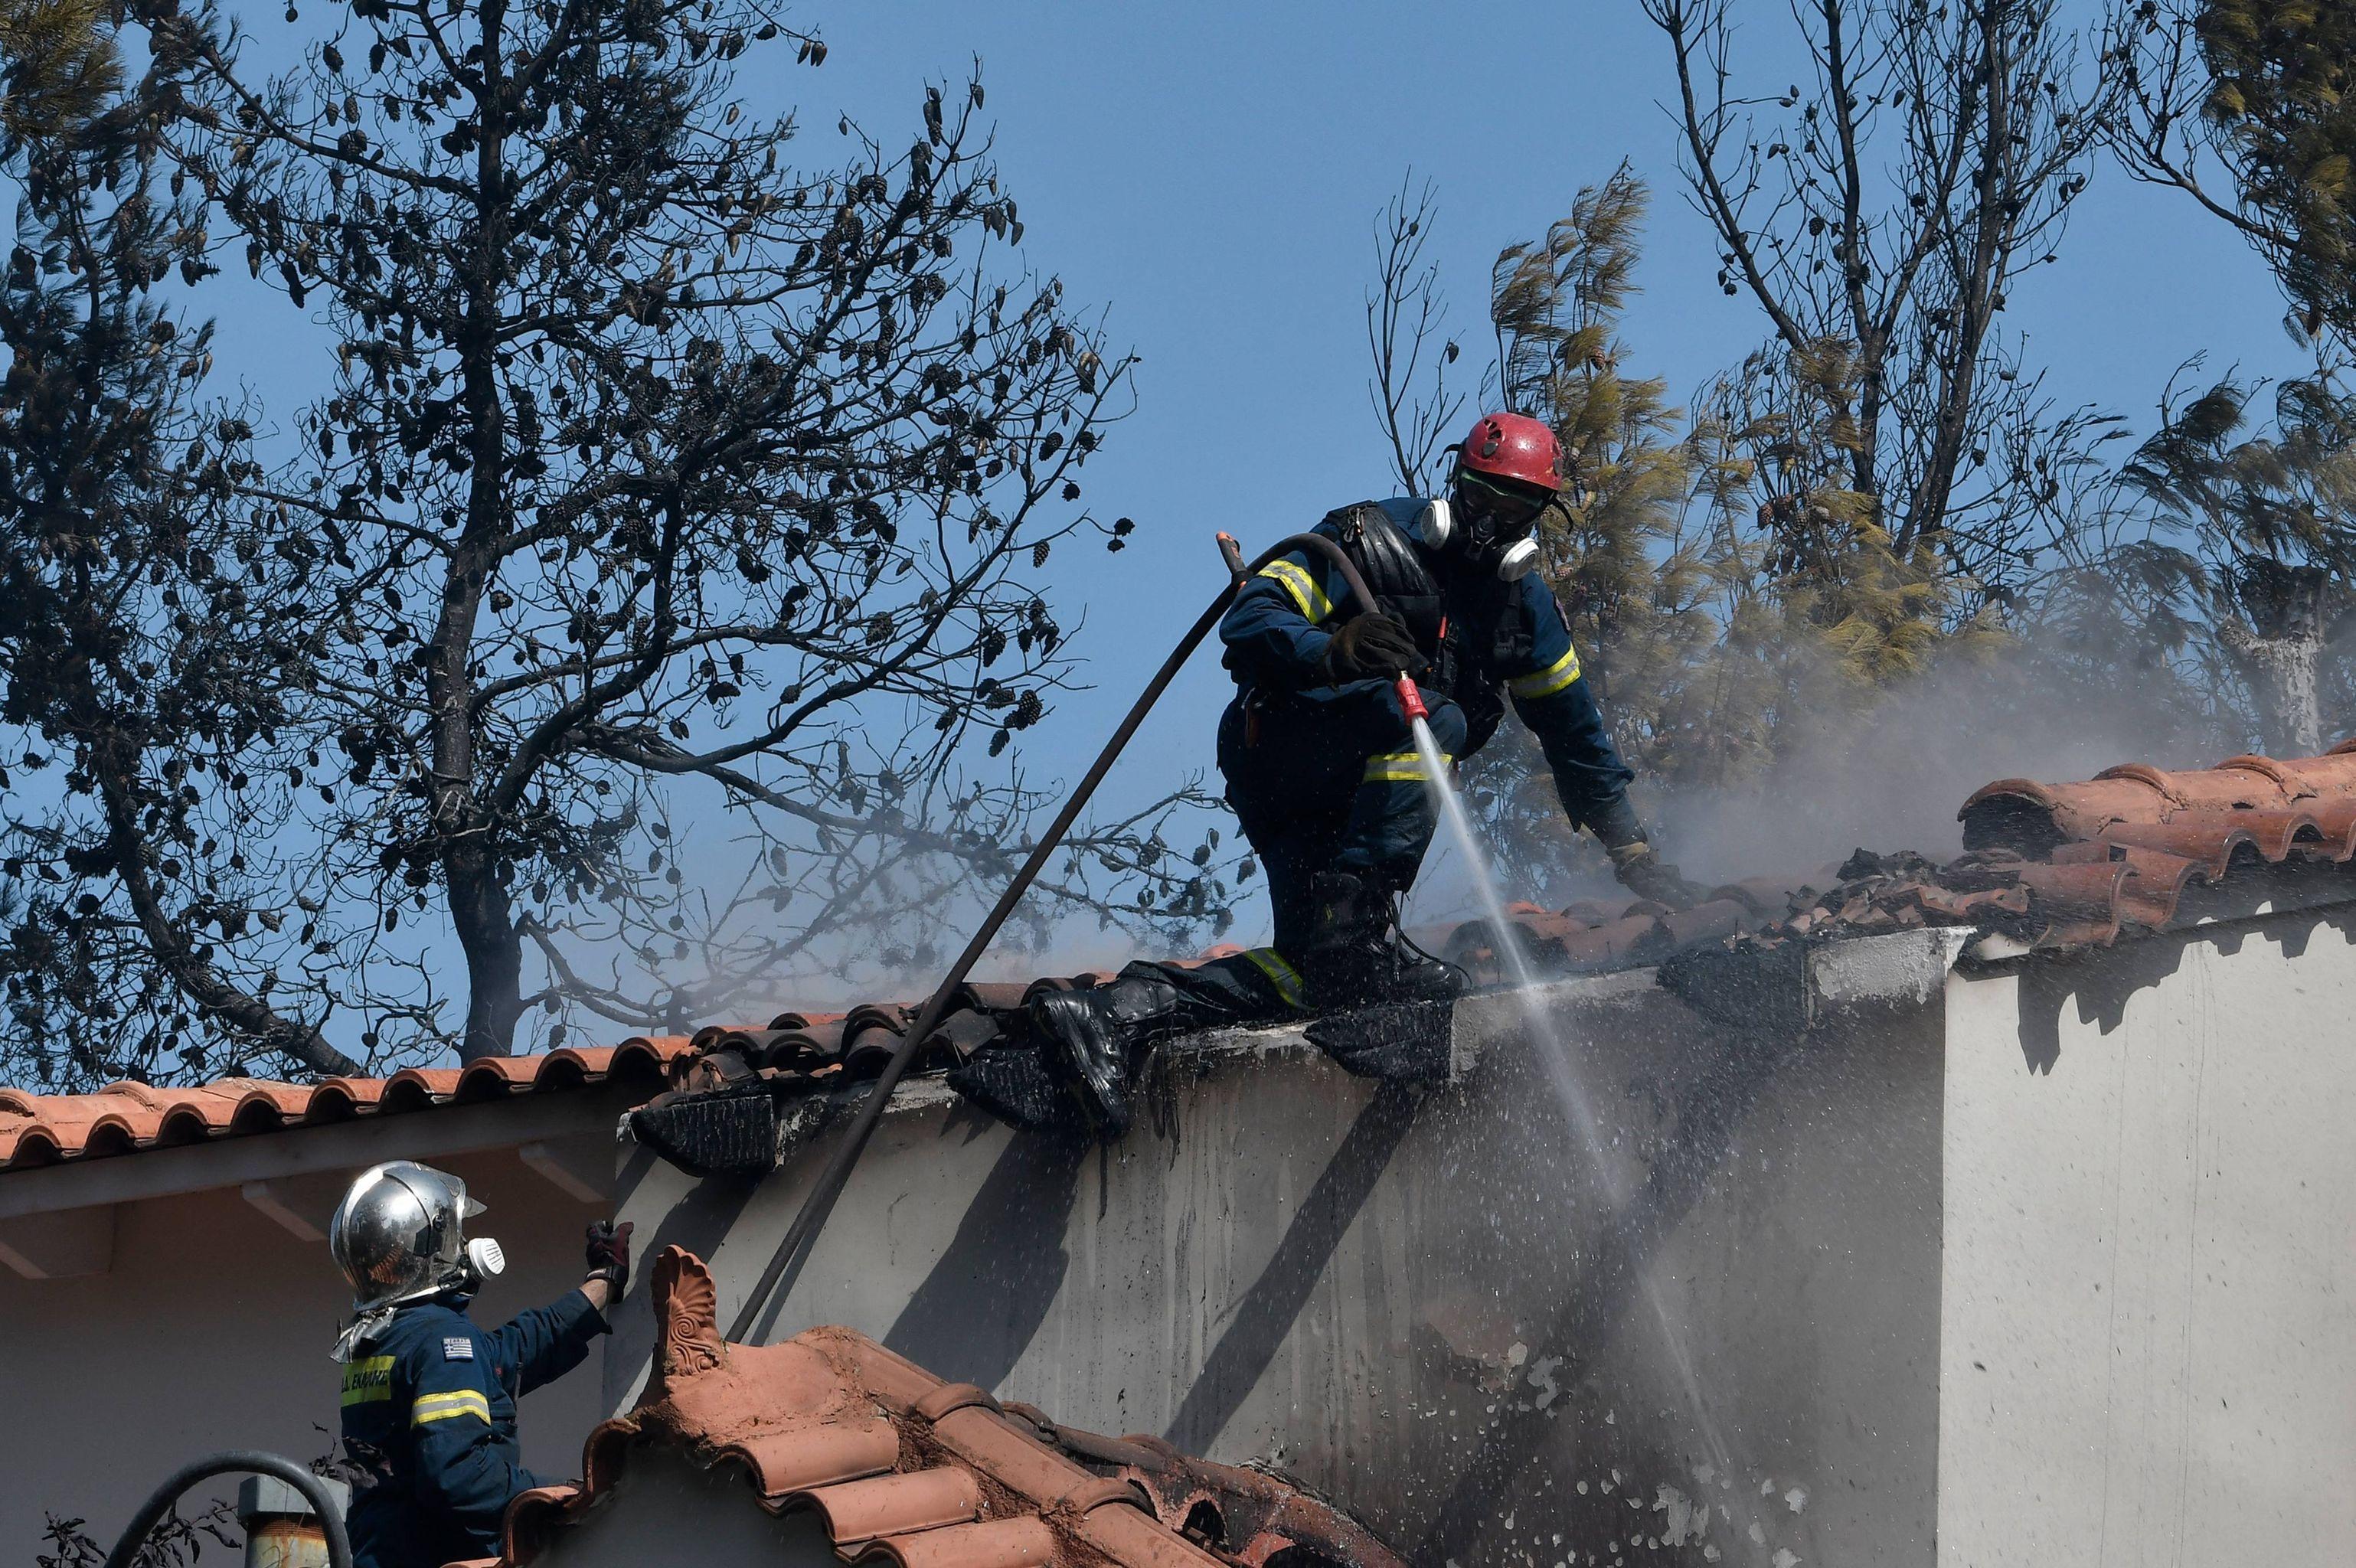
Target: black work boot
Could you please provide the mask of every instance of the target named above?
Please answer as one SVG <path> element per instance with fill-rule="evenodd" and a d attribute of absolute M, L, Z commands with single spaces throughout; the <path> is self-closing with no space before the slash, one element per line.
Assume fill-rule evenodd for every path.
<path fill-rule="evenodd" d="M 1049 1066 L 1099 1137 L 1108 1142 L 1125 1134 L 1132 1116 L 1129 1094 L 1133 1061 L 1152 1040 L 1186 1028 L 1190 1014 L 1180 990 L 1149 964 L 1131 964 L 1110 982 L 1085 990 L 1038 992 L 1024 1006 L 1031 1029 L 1042 1041 Z"/>
<path fill-rule="evenodd" d="M 1394 935 L 1395 912 L 1390 893 L 1376 882 L 1350 871 L 1318 872 L 1310 882 L 1314 906 L 1312 938 L 1298 960 L 1309 1001 L 1317 1009 L 1329 1012 L 1402 1002 L 1452 1000 L 1464 990 L 1463 975 L 1453 965 L 1405 952 Z"/>
<path fill-rule="evenodd" d="M 1392 948 L 1394 963 L 1393 997 L 1401 1001 L 1451 1003 L 1468 989 L 1465 973 L 1456 965 L 1395 944 Z"/>

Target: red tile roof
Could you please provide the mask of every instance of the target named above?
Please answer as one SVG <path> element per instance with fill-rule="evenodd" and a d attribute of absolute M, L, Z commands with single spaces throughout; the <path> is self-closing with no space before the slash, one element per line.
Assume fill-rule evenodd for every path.
<path fill-rule="evenodd" d="M 1708 902 L 1680 912 L 1643 901 L 1622 905 L 1574 904 L 1558 912 L 1519 904 L 1510 911 L 1532 968 L 1556 974 L 1625 967 L 1730 940 L 1746 945 L 1944 925 L 2007 935 L 2037 948 L 2112 944 L 2124 931 L 2168 926 L 2188 886 L 2220 886 L 2263 864 L 2346 870 L 2356 858 L 2356 741 L 2320 757 L 2283 761 L 2240 755 L 2204 771 L 2166 772 L 2142 764 L 2122 764 L 2083 783 L 2049 784 L 2023 779 L 1998 780 L 1975 792 L 1959 811 L 1967 852 L 1943 866 L 1917 855 L 1858 852 L 1849 860 L 1786 884 L 1764 878 L 1713 889 Z M 1489 984 L 1503 979 L 1488 922 L 1472 922 L 1442 937 L 1444 954 Z"/>
<path fill-rule="evenodd" d="M 803 1077 L 823 1083 L 877 1075 L 921 1010 L 920 1003 L 864 1003 L 848 1012 L 784 1012 L 762 1027 L 712 1025 L 691 1037 L 694 1056 L 711 1065 L 701 1069 L 690 1064 L 675 1075 L 682 1088 L 699 1091 L 732 1086 L 755 1072 Z M 1033 990 L 1086 987 L 1109 977 L 1098 973 L 1010 983 L 969 982 L 961 986 L 918 1057 L 917 1068 L 948 1066 L 966 1058 L 998 1033 L 993 1013 L 1016 1009 Z"/>
<path fill-rule="evenodd" d="M 702 1466 L 734 1467 L 766 1511 L 811 1514 L 846 1563 L 882 1562 L 902 1568 L 1079 1568 L 1109 1563 L 1122 1568 L 1259 1568 L 1291 1547 L 1333 1568 L 1405 1568 L 1398 1558 L 1356 1522 L 1280 1477 L 1187 1458 L 1151 1435 L 1115 1439 L 1058 1428 L 1030 1406 L 1002 1404 L 972 1384 L 948 1383 L 849 1328 L 819 1328 L 771 1347 L 728 1343 L 719 1335 L 714 1283 L 701 1258 L 669 1246 L 655 1261 L 652 1286 L 660 1329 L 652 1376 L 635 1409 L 597 1427 L 586 1440 L 582 1483 L 530 1490 L 509 1507 L 498 1568 L 522 1568 L 561 1541 L 566 1529 L 605 1499 L 634 1455 L 648 1444 L 669 1447 Z"/>
<path fill-rule="evenodd" d="M 2125 931 L 2167 926 L 2188 887 L 2222 885 L 2261 863 L 2346 869 L 2356 862 L 2356 741 L 2320 757 L 2280 761 L 2245 755 L 2188 773 L 2126 764 L 2079 784 L 2001 780 L 1976 791 L 1960 810 L 1967 852 L 1943 865 L 1916 855 L 1865 852 L 1794 880 L 1762 878 L 1719 886 L 1697 907 L 1681 911 L 1645 901 L 1581 901 L 1555 912 L 1520 903 L 1508 911 L 1531 968 L 1544 977 L 1626 968 L 1724 944 L 1751 946 L 1943 925 L 2005 935 L 2034 947 L 2109 944 Z M 823 1091 L 877 1073 L 919 1010 L 912 1005 L 873 1003 L 841 1013 L 781 1012 L 762 1027 L 713 1026 L 687 1038 L 637 1039 L 616 1048 L 479 1061 L 463 1069 L 409 1070 L 384 1080 L 333 1079 L 310 1086 L 232 1078 L 182 1090 L 119 1083 L 90 1095 L 43 1096 L 0 1089 L 0 1170 L 268 1130 L 552 1091 L 620 1076 L 692 1095 L 757 1084 L 798 1093 Z M 998 1013 L 1019 1007 L 1029 989 L 1091 985 L 1103 976 L 1084 975 L 1018 984 L 969 983 L 918 1055 L 917 1071 L 954 1064 L 998 1036 Z M 1489 923 L 1476 920 L 1422 939 L 1486 985 L 1505 981 Z"/>
<path fill-rule="evenodd" d="M 613 1048 L 563 1050 L 539 1055 L 478 1060 L 463 1068 L 407 1070 L 384 1079 L 330 1078 L 311 1085 L 231 1077 L 185 1088 L 159 1088 L 124 1081 L 89 1093 L 53 1096 L 0 1088 L 0 1171 L 309 1125 L 413 1112 L 435 1107 L 562 1092 L 615 1080 L 636 1081 L 650 1094 L 663 1086 L 666 1069 L 691 1055 L 694 1044 L 686 1037 L 637 1038 Z"/>

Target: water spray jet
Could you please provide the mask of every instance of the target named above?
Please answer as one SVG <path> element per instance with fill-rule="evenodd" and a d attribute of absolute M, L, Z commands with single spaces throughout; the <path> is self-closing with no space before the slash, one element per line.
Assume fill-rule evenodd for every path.
<path fill-rule="evenodd" d="M 1546 1074 L 1604 1195 L 1613 1222 L 1618 1223 L 1628 1209 L 1629 1191 L 1609 1157 L 1609 1140 L 1575 1065 L 1572 1052 L 1547 1012 L 1488 861 L 1419 699 L 1408 712 L 1428 788 L 1453 847 L 1462 856 L 1493 935 L 1493 943 Z M 1636 1281 L 1655 1319 L 1662 1349 L 1672 1364 L 1710 1463 L 1721 1473 L 1732 1473 L 1731 1454 L 1706 1409 L 1691 1359 L 1655 1280 L 1640 1271 Z M 1400 677 L 1402 708 L 1413 695 L 1412 683 Z"/>

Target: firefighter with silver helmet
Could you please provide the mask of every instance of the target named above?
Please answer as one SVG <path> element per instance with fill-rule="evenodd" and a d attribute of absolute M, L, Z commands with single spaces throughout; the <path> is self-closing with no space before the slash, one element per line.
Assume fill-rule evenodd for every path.
<path fill-rule="evenodd" d="M 1695 890 L 1655 852 L 1625 792 L 1631 780 L 1587 683 L 1560 605 L 1537 573 L 1538 520 L 1561 490 L 1558 443 L 1544 421 L 1510 412 L 1483 414 L 1459 446 L 1445 496 L 1362 502 L 1333 511 L 1314 528 L 1346 554 L 1376 602 L 1371 613 L 1357 607 L 1340 571 L 1321 552 L 1300 549 L 1271 560 L 1243 586 L 1219 627 L 1237 693 L 1221 719 L 1216 750 L 1229 803 L 1268 876 L 1276 923 L 1272 946 L 1193 965 L 1132 963 L 1109 983 L 1081 990 L 1040 989 L 1027 999 L 1015 1030 L 1034 1051 L 985 1053 L 950 1075 L 958 1089 L 1019 1125 L 1055 1125 L 1068 1103 L 1098 1136 L 1118 1136 L 1130 1119 L 1129 1083 L 1144 1046 L 1183 1030 L 1273 1019 L 1302 1008 L 1323 1012 L 1451 1000 L 1464 984 L 1460 971 L 1400 944 L 1396 901 L 1413 881 L 1437 825 L 1428 762 L 1413 737 L 1398 678 L 1411 677 L 1443 768 L 1480 750 L 1501 723 L 1508 701 L 1539 741 L 1568 818 L 1600 840 L 1623 886 L 1670 905 L 1693 902 Z M 1435 1071 L 1413 1035 L 1405 1052 L 1358 1048 L 1369 1030 L 1321 1036 L 1310 1033 L 1354 1072 L 1413 1079 Z"/>
<path fill-rule="evenodd" d="M 516 1400 L 580 1365 L 594 1338 L 609 1330 L 603 1309 L 622 1295 L 628 1277 L 630 1224 L 592 1223 L 586 1249 L 587 1275 L 580 1287 L 489 1332 L 476 1327 L 466 1309 L 486 1277 L 501 1272 L 505 1259 L 496 1241 L 465 1236 L 465 1221 L 484 1211 L 458 1179 L 405 1160 L 373 1167 L 355 1179 L 330 1222 L 330 1253 L 354 1289 L 354 1316 L 331 1351 L 342 1367 L 341 1421 L 346 1475 L 354 1488 L 348 1523 L 356 1568 L 418 1568 L 499 1555 L 501 1519 L 515 1495 L 544 1482 L 521 1467 L 516 1428 Z"/>

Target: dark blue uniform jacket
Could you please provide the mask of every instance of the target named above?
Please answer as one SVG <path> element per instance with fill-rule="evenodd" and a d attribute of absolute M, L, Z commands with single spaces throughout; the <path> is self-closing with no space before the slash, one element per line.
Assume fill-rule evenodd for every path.
<path fill-rule="evenodd" d="M 577 1289 L 545 1307 L 527 1311 L 495 1331 L 481 1330 L 460 1308 L 435 1300 L 404 1307 L 345 1365 L 340 1419 L 346 1451 L 359 1469 L 348 1523 L 357 1568 L 434 1568 L 444 1563 L 499 1555 L 499 1527 L 507 1505 L 519 1492 L 546 1483 L 519 1465 L 515 1400 L 577 1366 L 607 1323 Z"/>
<path fill-rule="evenodd" d="M 1624 792 L 1633 774 L 1620 758 L 1586 681 L 1561 609 L 1541 577 L 1532 572 L 1513 584 L 1440 578 L 1459 653 L 1453 688 L 1443 693 L 1465 708 L 1471 731 L 1464 755 L 1479 751 L 1502 716 L 1499 686 L 1541 745 L 1568 816 L 1611 843 L 1636 833 Z M 1297 551 L 1273 561 L 1247 582 L 1221 623 L 1226 665 L 1248 697 L 1255 690 L 1288 699 L 1312 703 L 1352 700 L 1375 681 L 1323 686 L 1318 666 L 1336 624 L 1350 613 L 1348 589 L 1323 557 Z M 1403 528 L 1410 528 L 1423 501 L 1400 497 L 1379 503 Z M 1316 532 L 1336 536 L 1331 524 L 1319 524 Z"/>

